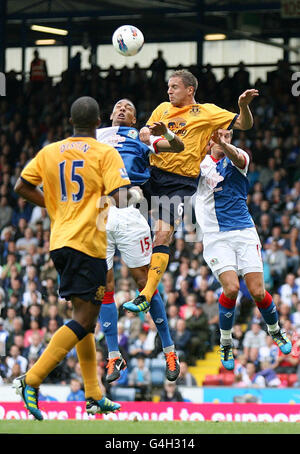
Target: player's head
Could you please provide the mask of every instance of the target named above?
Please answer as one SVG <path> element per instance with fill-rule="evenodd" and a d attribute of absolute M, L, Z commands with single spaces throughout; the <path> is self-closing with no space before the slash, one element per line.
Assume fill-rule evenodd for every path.
<path fill-rule="evenodd" d="M 195 102 L 195 94 L 198 87 L 198 82 L 196 78 L 193 74 L 188 71 L 184 70 L 178 70 L 173 72 L 169 78 L 168 85 L 168 91 L 169 99 L 172 105 L 176 107 L 181 107 Z"/>
<path fill-rule="evenodd" d="M 71 107 L 71 116 L 70 121 L 73 126 L 75 131 L 89 131 L 96 130 L 100 125 L 100 110 L 99 106 L 97 102 L 94 98 L 87 96 L 83 96 L 74 101 Z"/>
<path fill-rule="evenodd" d="M 210 151 L 212 156 L 216 159 L 221 159 L 225 156 L 223 150 L 220 145 L 217 144 L 211 140 L 209 143 Z M 225 142 L 229 144 L 231 143 L 233 135 L 233 130 L 222 129 L 218 129 L 218 133 L 220 138 Z"/>
<path fill-rule="evenodd" d="M 130 127 L 136 124 L 136 109 L 134 105 L 130 100 L 125 98 L 118 101 L 115 105 L 111 114 L 110 118 L 112 121 L 112 126 L 125 126 Z"/>

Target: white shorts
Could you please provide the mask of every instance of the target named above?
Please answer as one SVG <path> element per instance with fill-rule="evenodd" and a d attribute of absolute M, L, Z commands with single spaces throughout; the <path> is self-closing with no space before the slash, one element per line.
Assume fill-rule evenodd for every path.
<path fill-rule="evenodd" d="M 116 248 L 120 251 L 121 256 L 126 265 L 130 268 L 135 268 L 150 264 L 150 262 L 152 251 L 152 241 L 150 228 L 145 218 L 140 212 L 140 211 L 132 206 L 120 209 L 112 205 L 109 210 L 106 227 L 107 237 L 107 266 L 109 271 L 113 266 L 113 260 Z"/>
<path fill-rule="evenodd" d="M 241 230 L 235 230 L 223 232 L 219 232 L 205 233 L 203 237 L 203 256 L 206 262 L 216 277 L 225 271 L 233 270 L 239 275 L 244 275 L 251 272 L 263 272 L 263 264 L 261 254 L 261 243 L 255 227 Z"/>

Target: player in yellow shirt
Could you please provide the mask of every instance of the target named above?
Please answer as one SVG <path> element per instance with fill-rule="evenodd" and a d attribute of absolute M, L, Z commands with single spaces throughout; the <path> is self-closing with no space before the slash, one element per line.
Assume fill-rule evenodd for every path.
<path fill-rule="evenodd" d="M 142 128 L 140 132 L 140 140 L 149 144 L 152 126 L 156 121 L 163 121 L 168 128 L 168 133 L 163 136 L 168 140 L 172 140 L 172 135 L 179 136 L 184 144 L 184 151 L 178 154 L 167 153 L 152 155 L 150 159 L 151 169 L 151 176 L 148 182 L 144 187 L 144 192 L 148 200 L 155 218 L 155 235 L 152 254 L 147 283 L 137 298 L 124 304 L 124 308 L 135 312 L 148 311 L 151 299 L 163 274 L 167 267 L 169 259 L 169 248 L 173 235 L 174 230 L 181 224 L 184 211 L 184 202 L 195 193 L 200 169 L 200 164 L 206 153 L 206 146 L 215 130 L 220 129 L 237 129 L 246 130 L 252 128 L 253 120 L 249 105 L 254 97 L 258 96 L 258 90 L 250 89 L 241 94 L 238 101 L 239 109 L 239 114 L 230 112 L 213 104 L 206 103 L 200 104 L 195 101 L 195 93 L 198 86 L 198 82 L 194 75 L 184 69 L 175 72 L 169 77 L 168 86 L 169 102 L 163 102 L 154 110 L 147 123 L 147 127 Z"/>
<path fill-rule="evenodd" d="M 41 383 L 75 345 L 85 385 L 86 407 L 88 413 L 117 411 L 121 406 L 102 396 L 98 382 L 94 331 L 106 285 L 106 232 L 97 225 L 102 196 L 109 195 L 113 197 L 117 205 L 126 205 L 127 196 L 125 187 L 130 185 L 123 162 L 117 150 L 110 146 L 99 143 L 96 139 L 96 129 L 100 124 L 100 113 L 98 103 L 91 97 L 80 97 L 71 105 L 71 119 L 74 129 L 74 135 L 64 140 L 45 146 L 23 170 L 15 186 L 15 191 L 30 202 L 40 206 L 46 207 L 51 221 L 50 254 L 60 278 L 60 296 L 71 300 L 73 308 L 72 320 L 57 330 L 46 349 L 38 360 L 26 374 L 14 380 L 13 385 L 24 401 L 27 409 L 37 420 L 42 420 L 43 416 L 38 406 L 38 389 Z M 38 188 L 42 183 L 43 191 Z"/>

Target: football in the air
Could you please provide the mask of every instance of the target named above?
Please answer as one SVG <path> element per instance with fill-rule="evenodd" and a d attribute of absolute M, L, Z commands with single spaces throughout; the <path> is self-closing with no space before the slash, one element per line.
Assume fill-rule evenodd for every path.
<path fill-rule="evenodd" d="M 124 56 L 131 56 L 135 55 L 142 49 L 144 42 L 144 38 L 143 34 L 137 27 L 130 25 L 124 25 L 115 30 L 113 35 L 112 40 L 113 45 L 117 52 Z"/>

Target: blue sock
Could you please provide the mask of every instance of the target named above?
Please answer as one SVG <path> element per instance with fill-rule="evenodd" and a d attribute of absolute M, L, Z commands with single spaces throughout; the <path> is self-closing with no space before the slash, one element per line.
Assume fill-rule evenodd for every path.
<path fill-rule="evenodd" d="M 274 303 L 271 295 L 266 291 L 266 292 L 265 296 L 263 300 L 259 302 L 255 302 L 261 313 L 263 318 L 267 325 L 275 325 L 278 321 L 278 314 L 277 309 Z"/>
<path fill-rule="evenodd" d="M 224 293 L 222 293 L 219 298 L 219 326 L 221 330 L 229 330 L 233 327 L 236 300 L 228 298 Z"/>
<path fill-rule="evenodd" d="M 117 308 L 115 302 L 110 303 L 102 304 L 100 310 L 99 319 L 102 332 L 104 333 L 108 349 L 109 352 L 114 351 L 119 351 L 118 340 L 118 332 L 117 328 L 118 318 L 118 313 Z"/>
<path fill-rule="evenodd" d="M 150 311 L 149 311 L 152 317 L 158 331 L 159 336 L 160 336 L 163 348 L 168 347 L 174 344 L 174 343 L 171 337 L 166 313 L 164 303 L 158 290 L 153 296 L 151 300 Z"/>

